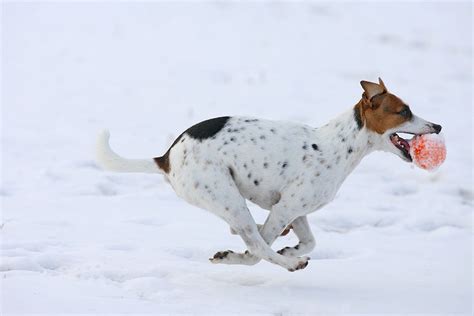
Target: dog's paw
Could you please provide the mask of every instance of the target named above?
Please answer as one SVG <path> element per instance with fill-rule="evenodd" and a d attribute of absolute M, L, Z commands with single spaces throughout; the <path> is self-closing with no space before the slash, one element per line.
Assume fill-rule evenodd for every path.
<path fill-rule="evenodd" d="M 288 269 L 288 271 L 292 272 L 306 268 L 310 259 L 309 257 L 302 257 L 297 263 L 294 267 Z"/>
<path fill-rule="evenodd" d="M 210 261 L 214 263 L 218 263 L 223 260 L 229 256 L 229 254 L 233 254 L 234 252 L 231 250 L 228 250 L 224 251 L 220 251 L 214 254 L 213 258 L 209 258 Z"/>
<path fill-rule="evenodd" d="M 254 265 L 260 261 L 259 257 L 254 256 L 247 251 L 244 253 L 236 253 L 230 250 L 220 251 L 216 253 L 213 257 L 209 259 L 213 264 L 237 264 L 250 265 Z"/>
<path fill-rule="evenodd" d="M 292 251 L 293 247 L 285 247 L 277 251 L 278 254 L 283 255 L 288 255 L 291 249 Z"/>
<path fill-rule="evenodd" d="M 277 251 L 280 255 L 294 257 L 298 256 L 305 253 L 300 249 L 300 244 L 297 245 L 293 247 L 285 247 Z"/>

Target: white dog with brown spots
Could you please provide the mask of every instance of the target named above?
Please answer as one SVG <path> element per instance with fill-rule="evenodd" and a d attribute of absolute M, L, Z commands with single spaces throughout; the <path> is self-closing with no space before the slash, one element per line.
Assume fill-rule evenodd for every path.
<path fill-rule="evenodd" d="M 408 106 L 398 97 L 388 92 L 380 78 L 378 83 L 361 81 L 364 92 L 360 101 L 352 108 L 323 126 L 318 128 L 295 123 L 281 122 L 245 117 L 220 117 L 201 122 L 182 133 L 163 156 L 152 159 L 125 159 L 113 152 L 109 146 L 109 135 L 106 131 L 100 135 L 97 146 L 97 160 L 104 169 L 123 172 L 163 173 L 179 197 L 194 205 L 212 212 L 228 223 L 232 232 L 240 235 L 248 248 L 245 253 L 236 253 L 230 250 L 218 252 L 210 260 L 215 263 L 254 265 L 262 259 L 279 265 L 292 272 L 307 267 L 309 258 L 301 255 L 311 252 L 316 245 L 306 215 L 315 211 L 332 201 L 344 180 L 367 154 L 379 150 L 390 152 L 410 163 L 409 143 L 395 133 L 423 134 L 440 132 L 441 126 L 427 121 L 412 114 Z M 290 226 L 299 239 L 298 245 L 275 252 L 270 246 Z M 257 225 L 247 207 L 246 200 L 251 201 L 270 212 L 264 224 Z"/>

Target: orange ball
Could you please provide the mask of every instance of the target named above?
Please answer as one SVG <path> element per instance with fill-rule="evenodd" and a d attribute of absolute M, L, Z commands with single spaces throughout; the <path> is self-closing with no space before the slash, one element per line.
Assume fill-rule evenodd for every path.
<path fill-rule="evenodd" d="M 432 171 L 439 167 L 446 159 L 446 149 L 444 139 L 441 135 L 435 134 L 424 134 L 426 135 L 415 136 L 410 142 L 410 154 L 412 158 L 415 165 L 423 169 Z"/>

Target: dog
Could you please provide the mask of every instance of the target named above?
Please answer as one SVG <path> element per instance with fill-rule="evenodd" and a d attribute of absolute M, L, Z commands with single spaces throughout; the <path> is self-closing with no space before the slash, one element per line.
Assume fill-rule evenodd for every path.
<path fill-rule="evenodd" d="M 249 250 L 241 254 L 230 250 L 218 252 L 209 260 L 213 263 L 253 265 L 263 259 L 291 271 L 301 270 L 307 266 L 309 257 L 303 256 L 314 250 L 315 242 L 306 216 L 331 202 L 343 182 L 365 156 L 377 150 L 393 153 L 408 163 L 412 161 L 409 151 L 409 142 L 396 133 L 406 133 L 416 135 L 440 132 L 442 127 L 416 116 L 401 99 L 388 91 L 380 77 L 378 83 L 360 81 L 363 90 L 362 97 L 357 104 L 322 127 L 316 128 L 302 124 L 273 121 L 248 117 L 219 117 L 204 121 L 189 128 L 178 137 L 164 155 L 151 159 L 125 159 L 113 152 L 109 145 L 109 134 L 106 130 L 100 134 L 97 145 L 97 161 L 104 169 L 121 172 L 142 172 L 163 174 L 179 197 L 196 206 L 210 211 L 228 223 L 232 233 L 240 235 Z M 276 238 L 292 229 L 300 241 L 295 247 L 286 247 L 276 252 L 270 247 Z M 246 200 L 251 201 L 270 212 L 264 224 L 257 225 L 247 207 Z"/>

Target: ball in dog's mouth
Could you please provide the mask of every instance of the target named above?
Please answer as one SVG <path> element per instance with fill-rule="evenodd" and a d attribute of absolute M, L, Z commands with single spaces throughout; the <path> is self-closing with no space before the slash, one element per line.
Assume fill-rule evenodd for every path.
<path fill-rule="evenodd" d="M 413 161 L 417 167 L 430 171 L 436 170 L 445 160 L 447 151 L 446 148 L 444 138 L 441 134 L 425 134 L 415 136 L 410 142 L 410 154 L 413 159 Z"/>

